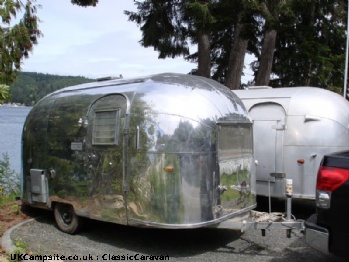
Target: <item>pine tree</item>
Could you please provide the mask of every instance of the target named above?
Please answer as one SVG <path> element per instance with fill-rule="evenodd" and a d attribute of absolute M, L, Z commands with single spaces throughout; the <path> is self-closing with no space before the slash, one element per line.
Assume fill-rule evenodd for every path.
<path fill-rule="evenodd" d="M 210 57 L 211 51 L 211 39 L 210 41 L 212 27 L 216 21 L 215 17 L 212 15 L 211 10 L 214 5 L 214 1 L 207 0 L 197 1 L 186 0 L 182 1 L 174 0 L 146 0 L 144 1 L 135 1 L 138 12 L 124 11 L 130 20 L 140 26 L 143 36 L 140 42 L 144 47 L 152 47 L 159 52 L 159 58 L 183 56 L 189 60 L 193 59 L 198 61 L 198 67 L 196 74 L 207 77 L 211 77 L 211 61 Z M 198 51 L 194 58 L 189 56 L 189 51 L 190 43 L 198 44 Z"/>
<path fill-rule="evenodd" d="M 347 1 L 341 0 L 337 1 L 317 0 L 293 0 L 293 12 L 298 15 L 293 18 L 282 16 L 280 21 L 282 29 L 279 31 L 278 38 L 273 66 L 273 72 L 276 77 L 271 82 L 271 86 L 294 86 L 301 85 L 316 86 L 335 90 L 343 86 L 343 81 L 345 61 L 346 35 Z"/>
<path fill-rule="evenodd" d="M 199 70 L 195 70 L 197 74 L 213 78 L 223 83 L 232 89 L 239 88 L 246 53 L 254 54 L 258 60 L 251 65 L 255 73 L 257 84 L 277 86 L 284 86 L 307 85 L 336 88 L 342 85 L 344 66 L 347 1 L 341 0 L 332 1 L 324 0 L 211 0 L 145 0 L 143 1 L 134 1 L 138 11 L 134 12 L 124 11 L 130 21 L 134 22 L 139 25 L 143 35 L 140 43 L 145 47 L 153 47 L 159 54 L 159 58 L 182 56 L 187 60 L 198 63 Z M 82 6 L 96 5 L 98 0 L 72 0 L 72 3 Z M 189 53 L 190 44 L 198 44 L 198 52 Z"/>
<path fill-rule="evenodd" d="M 98 0 L 71 0 L 72 4 L 73 4 L 85 7 L 90 6 L 96 6 L 98 4 Z"/>

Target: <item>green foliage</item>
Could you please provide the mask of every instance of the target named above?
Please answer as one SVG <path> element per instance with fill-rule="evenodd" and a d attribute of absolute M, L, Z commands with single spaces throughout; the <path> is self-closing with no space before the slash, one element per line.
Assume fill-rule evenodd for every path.
<path fill-rule="evenodd" d="M 8 153 L 5 153 L 2 160 L 0 160 L 0 187 L 2 192 L 0 192 L 1 194 L 1 200 L 14 200 L 14 197 L 19 195 L 20 193 L 20 189 L 19 174 L 15 173 L 15 171 L 10 168 L 9 158 L 7 154 Z"/>
<path fill-rule="evenodd" d="M 32 106 L 36 103 L 42 98 L 48 94 L 52 92 L 65 87 L 94 81 L 94 80 L 79 76 L 62 76 L 30 72 L 19 72 L 17 80 L 10 86 L 10 99 L 6 100 L 9 102 L 18 103 L 24 104 L 28 106 Z"/>
<path fill-rule="evenodd" d="M 13 262 L 17 262 L 21 260 L 19 260 L 19 255 L 26 253 L 26 243 L 21 240 L 16 239 L 14 242 L 14 244 L 16 247 L 12 253 L 11 254 L 11 258 L 13 257 L 16 259 L 12 259 L 9 261 Z"/>
<path fill-rule="evenodd" d="M 37 38 L 41 36 L 41 32 L 38 28 L 39 19 L 36 15 L 37 9 L 40 6 L 34 5 L 35 0 L 27 0 L 24 5 L 21 1 L 11 0 L 1 1 L 0 10 L 0 14 L 2 21 L 2 25 L 0 25 L 0 83 L 5 84 L 10 84 L 15 80 L 17 72 L 21 69 L 21 62 L 23 58 L 29 58 L 29 52 L 32 51 L 34 45 L 37 44 Z M 17 23 L 13 25 L 12 18 L 16 18 L 17 14 L 23 11 L 23 16 Z"/>
<path fill-rule="evenodd" d="M 15 215 L 19 215 L 20 211 L 20 209 L 19 205 L 15 204 L 16 205 L 12 205 L 11 208 L 11 212 L 17 214 Z"/>
<path fill-rule="evenodd" d="M 321 0 L 293 0 L 289 1 L 275 0 L 271 1 L 257 0 L 244 1 L 240 0 L 198 1 L 186 1 L 144 0 L 146 1 L 135 1 L 137 12 L 125 11 L 130 21 L 134 22 L 139 25 L 142 32 L 141 44 L 145 47 L 152 47 L 159 52 L 159 58 L 182 56 L 191 62 L 200 63 L 198 52 L 189 53 L 189 43 L 197 44 L 201 29 L 207 30 L 210 36 L 211 52 L 207 54 L 211 59 L 211 66 L 212 78 L 222 82 L 226 80 L 233 43 L 238 38 L 248 39 L 248 45 L 247 52 L 255 55 L 258 59 L 250 65 L 256 73 L 261 65 L 260 59 L 265 31 L 272 30 L 277 30 L 275 52 L 267 55 L 267 62 L 272 61 L 272 73 L 273 79 L 269 85 L 276 86 L 286 86 L 307 85 L 336 88 L 342 85 L 344 64 L 347 2 L 342 0 L 333 1 Z M 243 28 L 239 36 L 235 35 L 238 24 Z"/>
<path fill-rule="evenodd" d="M 138 12 L 124 11 L 130 21 L 134 22 L 140 26 L 143 36 L 140 42 L 144 47 L 152 47 L 159 52 L 159 58 L 174 57 L 183 55 L 184 56 L 189 55 L 188 26 L 188 19 L 184 17 L 184 11 L 186 7 L 186 1 L 169 1 L 161 0 L 157 1 L 147 0 L 145 1 L 134 1 L 137 8 Z"/>
<path fill-rule="evenodd" d="M 98 0 L 71 0 L 72 4 L 73 4 L 85 7 L 92 6 L 96 6 L 98 4 Z"/>
<path fill-rule="evenodd" d="M 208 2 L 202 2 L 194 1 L 196 2 L 188 3 L 188 9 L 186 12 L 190 14 L 194 19 L 195 24 L 197 29 L 198 28 L 205 28 L 209 27 L 218 20 L 211 14 Z"/>
<path fill-rule="evenodd" d="M 9 86 L 1 84 L 0 85 L 0 103 L 1 103 L 5 100 L 9 98 L 10 92 L 9 94 L 10 89 Z"/>
<path fill-rule="evenodd" d="M 278 40 L 276 44 L 276 48 L 273 68 L 273 72 L 276 76 L 271 82 L 271 86 L 294 86 L 303 85 L 316 86 L 335 90 L 343 86 L 343 81 L 345 60 L 346 28 L 347 2 L 341 1 L 310 1 L 292 0 L 292 9 L 295 16 L 281 16 L 280 21 L 282 28 L 278 33 Z"/>

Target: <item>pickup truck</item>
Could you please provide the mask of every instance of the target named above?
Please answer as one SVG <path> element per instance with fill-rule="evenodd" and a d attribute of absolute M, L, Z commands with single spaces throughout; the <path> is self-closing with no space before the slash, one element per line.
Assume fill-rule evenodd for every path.
<path fill-rule="evenodd" d="M 316 213 L 310 216 L 305 222 L 305 237 L 306 243 L 317 250 L 341 257 L 349 258 L 349 248 L 348 244 L 349 234 L 349 151 L 342 151 L 329 154 L 324 156 L 322 160 L 318 171 L 316 189 Z"/>

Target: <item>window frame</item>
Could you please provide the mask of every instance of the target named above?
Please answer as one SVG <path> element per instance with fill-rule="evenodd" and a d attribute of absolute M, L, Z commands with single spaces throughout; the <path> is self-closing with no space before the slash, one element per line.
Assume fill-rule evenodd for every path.
<path fill-rule="evenodd" d="M 121 108 L 112 109 L 103 109 L 95 110 L 94 113 L 94 117 L 92 131 L 92 145 L 118 145 L 119 143 L 118 139 L 119 135 L 120 123 L 120 118 Z M 97 125 L 98 119 L 102 118 L 98 118 L 98 114 L 106 113 L 110 113 L 111 112 L 115 112 L 115 116 L 114 116 L 109 119 L 114 119 L 114 121 L 107 125 L 113 126 L 114 128 L 113 133 L 114 131 L 114 136 L 108 137 L 106 137 L 96 136 L 97 131 L 98 132 L 110 132 L 113 130 L 95 130 L 99 127 L 104 126 L 102 125 Z M 102 140 L 105 139 L 109 139 L 114 140 L 109 142 L 103 141 L 99 141 L 97 140 Z"/>

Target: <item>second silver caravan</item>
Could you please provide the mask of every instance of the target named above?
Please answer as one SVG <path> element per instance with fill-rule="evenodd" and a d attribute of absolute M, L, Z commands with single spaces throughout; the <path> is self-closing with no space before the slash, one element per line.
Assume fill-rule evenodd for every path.
<path fill-rule="evenodd" d="M 339 95 L 330 91 L 318 88 L 306 87 L 282 88 L 252 87 L 248 90 L 240 90 L 234 91 L 241 99 L 249 112 L 254 124 L 254 145 L 257 183 L 256 190 L 258 195 L 277 197 L 283 197 L 285 193 L 285 179 L 293 179 L 293 194 L 294 198 L 315 199 L 315 186 L 319 164 L 324 154 L 349 148 L 349 102 Z"/>

